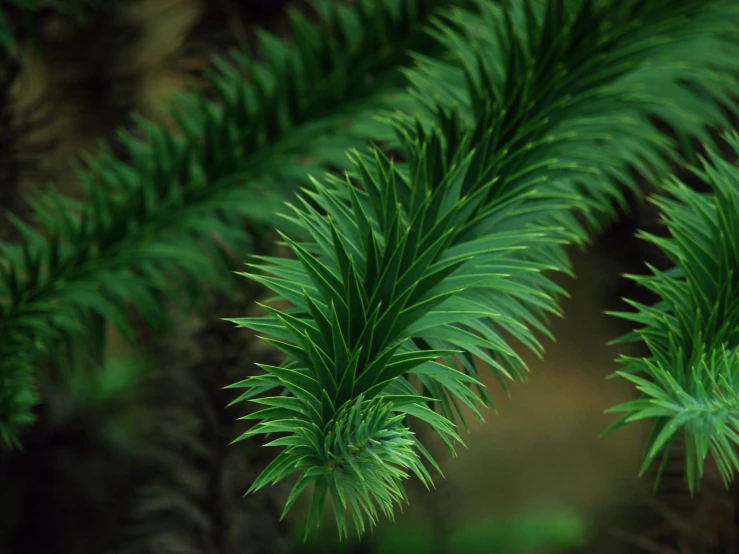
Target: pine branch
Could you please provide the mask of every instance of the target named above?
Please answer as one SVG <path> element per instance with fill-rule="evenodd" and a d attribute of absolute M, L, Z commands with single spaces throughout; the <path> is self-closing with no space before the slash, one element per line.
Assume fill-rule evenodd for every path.
<path fill-rule="evenodd" d="M 502 142 L 520 146 L 533 133 L 544 138 L 543 143 L 531 143 L 518 157 L 499 155 L 499 173 L 527 179 L 526 172 L 538 172 L 551 188 L 584 196 L 587 210 L 579 210 L 591 230 L 598 230 L 620 209 L 626 209 L 624 190 L 640 193 L 633 171 L 650 182 L 659 182 L 670 173 L 669 161 L 675 161 L 677 145 L 657 132 L 646 118 L 660 117 L 680 136 L 712 144 L 710 129 L 731 127 L 725 113 L 736 113 L 735 82 L 739 70 L 735 20 L 737 9 L 731 2 L 649 1 L 631 0 L 610 8 L 612 17 L 601 23 L 602 36 L 595 36 L 587 30 L 596 2 L 577 0 L 565 1 L 560 11 L 580 14 L 580 19 L 553 12 L 554 2 L 515 2 L 508 11 L 496 4 L 480 2 L 480 11 L 454 10 L 434 32 L 442 44 L 458 53 L 457 63 L 442 63 L 428 56 L 418 55 L 420 70 L 407 73 L 431 111 L 438 105 L 458 104 L 464 119 L 481 130 L 487 128 L 479 122 L 492 92 L 497 108 L 487 125 L 499 125 Z M 537 163 L 536 152 L 548 153 L 565 142 L 572 147 L 566 158 L 570 165 L 525 167 L 524 162 Z M 541 128 L 521 128 L 522 113 L 529 111 L 542 114 L 535 121 Z M 609 164 L 603 153 L 618 149 L 619 164 Z M 539 31 L 543 17 L 554 18 L 550 32 Z M 535 74 L 530 79 L 509 79 L 515 72 Z M 510 44 L 508 32 L 523 38 Z M 654 34 L 652 25 L 659 26 L 659 34 Z"/>
<path fill-rule="evenodd" d="M 680 430 L 685 434 L 686 476 L 691 493 L 696 491 L 702 477 L 705 460 L 710 452 L 726 485 L 739 468 L 739 456 L 736 451 L 739 436 L 739 170 L 710 149 L 708 159 L 703 161 L 703 170 L 693 170 L 711 188 L 708 194 L 697 193 L 676 179 L 665 187 L 665 195 L 654 200 L 660 211 L 671 237 L 665 238 L 642 232 L 641 237 L 661 249 L 675 266 L 670 270 L 662 272 L 651 266 L 652 276 L 629 276 L 637 283 L 656 293 L 660 299 L 654 307 L 628 301 L 637 311 L 612 313 L 641 326 L 617 342 L 641 341 L 648 346 L 651 356 L 644 358 L 620 357 L 625 368 L 616 374 L 635 384 L 642 394 L 640 399 L 614 407 L 608 411 L 626 413 L 608 431 L 637 420 L 653 419 L 654 423 L 648 441 L 642 471 L 642 475 L 661 453 L 665 459 Z M 739 135 L 735 132 L 726 138 L 739 155 Z"/>
<path fill-rule="evenodd" d="M 323 25 L 315 26 L 299 15 L 293 17 L 294 45 L 263 33 L 260 50 L 265 61 L 257 63 L 244 54 L 234 54 L 229 61 L 217 61 L 213 82 L 218 98 L 211 103 L 200 93 L 187 94 L 169 111 L 177 126 L 174 132 L 141 120 L 142 141 L 124 133 L 120 139 L 131 161 L 123 164 L 106 148 L 101 155 L 87 158 L 79 175 L 89 201 L 82 203 L 51 193 L 32 202 L 38 229 L 15 220 L 25 239 L 21 245 L 4 244 L 0 284 L 0 434 L 4 443 L 17 443 L 16 428 L 32 421 L 31 408 L 37 400 L 32 390 L 32 374 L 41 355 L 56 355 L 60 344 L 80 343 L 93 353 L 90 312 L 113 323 L 126 336 L 134 338 L 125 307 L 132 303 L 152 325 L 162 321 L 162 299 L 167 296 L 188 306 L 202 298 L 202 284 L 222 285 L 231 268 L 230 252 L 249 250 L 249 237 L 240 228 L 243 216 L 261 223 L 312 170 L 336 164 L 337 152 L 386 136 L 385 125 L 373 122 L 376 111 L 386 105 L 402 80 L 397 68 L 407 60 L 407 48 L 426 48 L 429 42 L 422 30 L 440 0 L 411 0 L 402 3 L 360 2 L 355 12 L 325 4 Z"/>
<path fill-rule="evenodd" d="M 539 352 L 535 331 L 546 329 L 546 315 L 557 312 L 558 289 L 544 272 L 569 270 L 563 245 L 585 242 L 600 213 L 613 214 L 625 187 L 638 188 L 627 167 L 649 178 L 667 173 L 671 146 L 647 120 L 658 104 L 689 137 L 725 120 L 712 109 L 698 110 L 694 120 L 677 99 L 685 98 L 683 65 L 704 57 L 684 52 L 683 43 L 709 48 L 712 58 L 698 74 L 737 82 L 736 45 L 725 38 L 739 19 L 736 5 L 727 2 L 669 1 L 603 3 L 551 0 L 543 4 L 524 1 L 505 9 L 480 0 L 475 11 L 452 10 L 437 26 L 439 40 L 459 55 L 451 60 L 421 59 L 410 74 L 416 96 L 429 108 L 421 119 L 398 116 L 393 120 L 406 164 L 394 163 L 377 150 L 368 156 L 352 155 L 354 168 L 345 181 L 330 177 L 305 194 L 286 221 L 303 229 L 310 238 L 299 243 L 283 235 L 296 259 L 258 257 L 260 273 L 243 274 L 271 289 L 290 309 L 267 306 L 267 317 L 229 320 L 269 336 L 266 340 L 288 355 L 283 367 L 264 366 L 265 373 L 232 385 L 246 390 L 236 401 L 250 400 L 268 407 L 248 417 L 259 422 L 238 440 L 261 434 L 281 434 L 267 445 L 286 447 L 251 487 L 250 493 L 299 472 L 286 511 L 302 491 L 315 484 L 308 523 L 318 519 L 329 494 L 341 535 L 346 536 L 348 509 L 359 534 L 377 521 L 376 501 L 386 515 L 404 496 L 401 480 L 413 473 L 430 485 L 419 458 L 435 463 L 406 427 L 409 415 L 430 424 L 451 448 L 460 440 L 452 422 L 453 410 L 463 403 L 478 414 L 476 404 L 487 400 L 473 364 L 473 355 L 489 365 L 500 380 L 525 376 L 525 364 L 504 337 Z M 735 101 L 718 84 L 702 102 L 736 111 Z M 657 91 L 647 69 L 661 71 L 665 81 Z M 582 226 L 575 217 L 579 212 L 591 225 Z M 423 394 L 413 385 L 420 380 Z"/>

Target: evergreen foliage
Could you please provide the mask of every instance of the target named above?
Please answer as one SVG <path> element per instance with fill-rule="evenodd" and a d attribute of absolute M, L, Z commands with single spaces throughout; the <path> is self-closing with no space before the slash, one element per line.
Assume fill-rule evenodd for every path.
<path fill-rule="evenodd" d="M 411 418 L 431 426 L 452 451 L 461 440 L 455 423 L 491 404 L 477 369 L 488 365 L 501 385 L 526 378 L 521 348 L 542 355 L 541 339 L 564 291 L 552 281 L 552 272 L 571 272 L 565 246 L 584 245 L 648 183 L 661 184 L 680 157 L 680 145 L 702 143 L 713 149 L 712 130 L 728 128 L 738 109 L 735 91 L 739 81 L 739 5 L 732 0 L 477 0 L 450 5 L 439 0 L 360 2 L 355 10 L 323 3 L 321 26 L 293 17 L 294 45 L 262 34 L 259 63 L 242 53 L 215 63 L 215 102 L 191 92 L 170 110 L 175 130 L 140 122 L 145 139 L 121 136 L 131 161 L 123 163 L 107 149 L 79 171 L 88 199 L 77 203 L 52 192 L 34 201 L 35 227 L 15 219 L 25 241 L 2 245 L 0 295 L 0 434 L 6 444 L 18 443 L 18 429 L 32 421 L 35 373 L 44 355 L 64 364 L 77 347 L 94 356 L 100 343 L 93 333 L 95 318 L 103 318 L 134 339 L 126 307 L 134 307 L 153 325 L 161 325 L 165 297 L 191 305 L 202 298 L 203 284 L 224 286 L 235 253 L 250 250 L 242 223 L 275 224 L 270 214 L 288 202 L 291 211 L 278 221 L 291 257 L 257 256 L 245 275 L 275 293 L 264 317 L 228 320 L 257 332 L 287 356 L 284 363 L 231 386 L 260 409 L 244 417 L 257 423 L 236 440 L 267 434 L 280 453 L 252 485 L 250 493 L 298 473 L 283 515 L 305 491 L 312 491 L 308 523 L 318 521 L 329 498 L 342 536 L 347 536 L 350 519 L 360 535 L 406 498 L 402 482 L 412 474 L 431 487 L 436 462 L 410 429 Z M 645 398 L 614 408 L 628 413 L 616 426 L 638 419 L 657 418 L 644 463 L 646 468 L 683 427 L 688 439 L 688 480 L 695 489 L 710 451 L 727 481 L 739 463 L 735 450 L 738 374 L 736 277 L 739 254 L 739 172 L 713 155 L 700 174 L 712 187 L 711 194 L 697 194 L 675 181 L 664 190 L 675 199 L 659 199 L 672 239 L 644 236 L 671 256 L 676 269 L 634 279 L 663 298 L 655 307 L 633 303 L 638 312 L 617 314 L 644 326 L 622 340 L 645 341 L 652 354 L 648 359 L 625 358 L 624 377 L 636 383 Z M 676 140 L 657 129 L 656 120 L 667 123 Z M 344 175 L 315 176 L 327 169 L 347 169 Z M 393 146 L 393 157 L 378 145 Z M 739 135 L 730 139 L 739 152 Z"/>
<path fill-rule="evenodd" d="M 300 243 L 282 235 L 296 259 L 262 257 L 256 267 L 267 274 L 244 274 L 271 289 L 288 310 L 267 306 L 267 317 L 233 319 L 235 323 L 274 337 L 265 339 L 288 355 L 286 363 L 233 386 L 247 389 L 238 400 L 251 399 L 265 408 L 246 417 L 259 421 L 241 440 L 258 434 L 286 433 L 267 445 L 286 447 L 253 485 L 251 491 L 299 473 L 285 510 L 313 483 L 309 520 L 319 519 L 327 495 L 331 497 L 340 534 L 347 535 L 347 510 L 360 534 L 377 520 L 377 507 L 387 515 L 404 496 L 401 480 L 412 473 L 429 483 L 417 460 L 433 461 L 407 428 L 407 415 L 432 426 L 451 448 L 461 440 L 454 430 L 453 413 L 462 403 L 479 415 L 475 403 L 489 400 L 480 386 L 473 355 L 489 366 L 500 380 L 524 377 L 525 366 L 506 336 L 537 353 L 541 348 L 533 332 L 546 329 L 546 314 L 557 313 L 556 296 L 561 292 L 544 271 L 569 271 L 563 245 L 588 241 L 589 232 L 623 200 L 624 189 L 638 190 L 634 179 L 624 169 L 629 165 L 651 180 L 666 176 L 671 147 L 648 119 L 656 114 L 674 126 L 677 135 L 706 140 L 705 127 L 724 122 L 721 107 L 737 111 L 726 75 L 737 76 L 734 35 L 738 12 L 732 3 L 660 2 L 523 2 L 505 6 L 479 1 L 474 11 L 453 10 L 436 23 L 433 34 L 454 54 L 448 62 L 422 57 L 409 76 L 427 113 L 422 119 L 397 115 L 393 120 L 406 163 L 394 163 L 379 151 L 351 156 L 355 165 L 345 180 L 329 177 L 306 196 L 287 219 L 307 232 L 311 239 Z M 279 394 L 264 398 L 260 394 L 277 389 Z"/>
<path fill-rule="evenodd" d="M 193 92 L 182 98 L 168 111 L 176 123 L 174 131 L 142 120 L 137 133 L 121 133 L 120 140 L 131 161 L 124 163 L 106 147 L 99 156 L 88 157 L 78 173 L 88 199 L 78 203 L 53 192 L 33 201 L 35 225 L 13 220 L 26 239 L 20 244 L 3 244 L 0 286 L 0 379 L 0 436 L 5 443 L 17 443 L 16 427 L 30 424 L 34 402 L 33 371 L 43 353 L 65 361 L 62 347 L 72 339 L 88 353 L 96 352 L 101 337 L 94 335 L 95 314 L 114 324 L 125 335 L 133 338 L 126 307 L 130 302 L 151 325 L 162 324 L 162 297 L 196 304 L 202 297 L 202 284 L 221 285 L 233 266 L 228 253 L 249 251 L 250 238 L 241 225 L 244 217 L 262 223 L 295 186 L 317 169 L 344 163 L 339 153 L 372 139 L 382 140 L 384 126 L 373 123 L 374 114 L 386 105 L 403 76 L 398 71 L 407 57 L 406 50 L 430 44 L 421 27 L 433 13 L 436 0 L 415 0 L 399 4 L 364 2 L 353 13 L 325 2 L 321 27 L 296 14 L 293 19 L 294 46 L 265 33 L 261 35 L 261 62 L 237 52 L 227 61 L 217 59 L 212 80 L 218 99 L 210 102 L 203 93 Z"/>
<path fill-rule="evenodd" d="M 612 428 L 641 419 L 656 419 L 648 441 L 642 474 L 661 453 L 664 465 L 680 430 L 684 433 L 686 454 L 686 476 L 691 492 L 695 491 L 703 474 L 705 460 L 709 451 L 727 485 L 739 467 L 739 460 L 735 448 L 739 441 L 739 256 L 739 170 L 712 151 L 701 169 L 693 170 L 711 189 L 709 193 L 698 193 L 675 179 L 665 186 L 662 195 L 655 199 L 670 234 L 669 239 L 642 232 L 641 237 L 657 246 L 668 255 L 674 267 L 664 272 L 650 266 L 652 276 L 630 276 L 635 281 L 659 296 L 660 302 L 650 306 L 630 301 L 636 312 L 614 314 L 642 326 L 616 342 L 641 341 L 648 346 L 651 356 L 643 358 L 621 357 L 626 368 L 616 374 L 633 382 L 643 394 L 641 399 L 614 407 L 610 411 L 626 413 Z M 739 135 L 733 133 L 726 138 L 739 155 Z"/>

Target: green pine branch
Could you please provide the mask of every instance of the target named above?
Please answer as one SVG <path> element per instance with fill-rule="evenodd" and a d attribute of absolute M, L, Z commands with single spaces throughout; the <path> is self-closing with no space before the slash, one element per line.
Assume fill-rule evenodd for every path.
<path fill-rule="evenodd" d="M 664 272 L 650 266 L 652 274 L 647 276 L 630 276 L 634 281 L 657 295 L 660 300 L 653 307 L 629 300 L 635 312 L 617 312 L 613 314 L 639 325 L 638 329 L 616 342 L 641 341 L 649 347 L 650 356 L 643 358 L 621 357 L 625 368 L 616 374 L 634 383 L 642 394 L 640 399 L 622 404 L 608 411 L 625 413 L 608 431 L 618 428 L 629 422 L 646 419 L 655 420 L 648 440 L 642 470 L 642 475 L 660 455 L 666 460 L 672 445 L 680 433 L 684 433 L 686 452 L 686 476 L 691 492 L 695 492 L 703 475 L 705 460 L 710 453 L 727 485 L 739 467 L 739 456 L 736 450 L 739 439 L 739 170 L 710 149 L 708 159 L 703 161 L 703 170 L 693 170 L 710 188 L 710 193 L 698 193 L 675 179 L 666 186 L 663 194 L 655 200 L 670 235 L 666 238 L 643 232 L 640 237 L 661 249 L 675 266 Z M 735 132 L 726 138 L 739 156 L 739 135 Z"/>
<path fill-rule="evenodd" d="M 694 1 L 606 2 L 551 0 L 544 2 L 523 1 L 503 7 L 480 0 L 473 11 L 451 10 L 436 23 L 436 37 L 456 55 L 446 59 L 418 57 L 418 66 L 408 72 L 417 98 L 428 110 L 417 119 L 399 115 L 393 119 L 405 163 L 393 162 L 376 149 L 367 156 L 352 153 L 353 168 L 344 180 L 329 177 L 304 194 L 285 221 L 301 228 L 309 238 L 300 242 L 282 235 L 295 259 L 260 257 L 246 276 L 270 288 L 289 309 L 266 305 L 267 317 L 230 319 L 237 325 L 255 330 L 288 356 L 285 363 L 232 386 L 245 390 L 235 402 L 250 400 L 267 407 L 247 417 L 258 423 L 238 440 L 261 434 L 281 434 L 268 445 L 285 447 L 250 488 L 251 492 L 299 473 L 285 509 L 313 485 L 308 523 L 317 522 L 329 495 L 341 535 L 347 536 L 348 511 L 359 534 L 377 521 L 376 503 L 387 516 L 404 497 L 402 480 L 413 474 L 430 484 L 418 461 L 422 458 L 437 466 L 408 429 L 408 415 L 431 425 L 452 450 L 459 440 L 452 415 L 463 404 L 479 415 L 477 405 L 487 399 L 472 361 L 483 360 L 500 380 L 523 377 L 526 370 L 514 344 L 541 351 L 534 332 L 546 329 L 546 315 L 556 313 L 559 290 L 544 271 L 569 271 L 564 245 L 584 242 L 605 216 L 613 214 L 627 187 L 638 189 L 630 169 L 652 180 L 667 174 L 674 146 L 654 128 L 648 117 L 658 114 L 685 137 L 702 137 L 709 126 L 728 125 L 723 110 L 738 111 L 730 89 L 738 83 L 735 29 L 739 14 L 735 3 Z"/>
<path fill-rule="evenodd" d="M 243 231 L 243 218 L 263 224 L 274 210 L 313 171 L 344 165 L 340 152 L 389 135 L 384 124 L 374 121 L 377 111 L 402 99 L 403 76 L 397 71 L 408 59 L 406 50 L 433 47 L 421 30 L 442 2 L 435 0 L 410 0 L 402 3 L 361 1 L 354 11 L 324 2 L 322 22 L 314 24 L 294 12 L 292 44 L 262 33 L 259 64 L 243 53 L 215 62 L 216 70 L 211 77 L 218 98 L 211 103 L 199 92 L 186 94 L 168 111 L 176 124 L 174 131 L 141 120 L 136 132 L 119 135 L 130 162 L 124 163 L 105 148 L 99 156 L 87 157 L 79 174 L 87 199 L 80 203 L 51 192 L 32 201 L 35 218 L 31 225 L 14 219 L 24 238 L 21 244 L 3 244 L 0 280 L 0 437 L 5 444 L 17 443 L 17 428 L 32 422 L 34 370 L 44 354 L 62 363 L 65 344 L 83 346 L 85 352 L 95 352 L 100 321 L 111 321 L 124 335 L 134 339 L 127 311 L 133 305 L 150 324 L 162 323 L 162 300 L 168 297 L 188 307 L 202 299 L 202 284 L 220 286 L 229 275 L 234 252 L 249 251 L 250 237 Z"/>

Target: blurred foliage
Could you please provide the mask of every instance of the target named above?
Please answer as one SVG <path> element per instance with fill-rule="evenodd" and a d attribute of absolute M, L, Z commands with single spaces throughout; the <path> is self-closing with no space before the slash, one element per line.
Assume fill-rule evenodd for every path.
<path fill-rule="evenodd" d="M 64 17 L 66 22 L 79 25 L 91 20 L 97 10 L 109 10 L 122 0 L 0 0 L 0 48 L 18 51 L 22 35 L 29 34 L 36 37 L 40 22 L 49 15 L 58 15 Z"/>
<path fill-rule="evenodd" d="M 450 523 L 441 527 L 432 525 L 429 521 L 418 521 L 402 520 L 379 528 L 367 542 L 370 554 L 533 554 L 541 552 L 563 551 L 585 544 L 589 536 L 586 522 L 582 516 L 565 510 L 543 511 L 533 509 L 516 516 L 501 517 L 488 517 L 464 523 Z M 330 520 L 322 532 L 309 536 L 306 543 L 306 552 L 317 554 L 327 552 L 338 554 L 355 552 L 358 544 L 356 535 L 350 534 L 348 541 L 336 541 L 336 533 Z M 301 538 L 302 528 L 295 527 L 295 540 Z"/>

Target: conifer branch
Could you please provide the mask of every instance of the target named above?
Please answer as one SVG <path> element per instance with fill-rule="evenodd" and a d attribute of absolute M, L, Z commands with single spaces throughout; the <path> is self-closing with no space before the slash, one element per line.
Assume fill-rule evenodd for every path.
<path fill-rule="evenodd" d="M 321 27 L 293 14 L 294 45 L 262 33 L 259 64 L 244 54 L 235 54 L 227 61 L 216 61 L 212 80 L 218 99 L 210 103 L 201 92 L 184 95 L 169 111 L 177 126 L 174 131 L 141 120 L 138 131 L 143 140 L 122 132 L 120 138 L 131 162 L 123 163 L 107 148 L 98 156 L 86 158 L 79 175 L 88 199 L 84 202 L 72 201 L 53 192 L 33 201 L 34 226 L 15 220 L 25 239 L 20 245 L 3 244 L 0 273 L 0 439 L 7 444 L 17 442 L 17 427 L 29 423 L 34 402 L 33 373 L 41 355 L 51 355 L 61 361 L 60 346 L 77 343 L 92 352 L 92 313 L 112 323 L 127 336 L 134 337 L 125 308 L 131 303 L 152 325 L 162 321 L 162 299 L 167 296 L 190 306 L 202 298 L 202 284 L 221 285 L 231 271 L 230 252 L 249 250 L 249 238 L 241 228 L 242 217 L 261 223 L 311 171 L 334 166 L 344 150 L 386 137 L 386 126 L 373 120 L 389 99 L 398 100 L 398 87 L 403 81 L 398 69 L 407 59 L 407 49 L 426 49 L 430 42 L 422 30 L 438 5 L 447 5 L 439 0 L 409 0 L 401 3 L 361 1 L 354 11 L 325 2 Z"/>
<path fill-rule="evenodd" d="M 286 447 L 253 485 L 251 491 L 300 473 L 288 503 L 314 483 L 309 523 L 318 519 L 329 494 L 342 537 L 348 533 L 345 509 L 350 512 L 358 533 L 376 521 L 375 501 L 384 508 L 404 498 L 401 479 L 419 471 L 415 458 L 408 456 L 409 440 L 428 461 L 436 465 L 420 443 L 399 428 L 410 415 L 430 424 L 451 448 L 460 440 L 454 429 L 453 412 L 462 403 L 478 413 L 476 404 L 487 400 L 473 363 L 473 355 L 489 365 L 500 380 L 525 376 L 525 365 L 505 336 L 537 352 L 541 349 L 534 332 L 546 329 L 546 315 L 557 312 L 558 289 L 544 271 L 569 271 L 563 245 L 585 242 L 602 214 L 612 214 L 622 200 L 624 187 L 638 188 L 628 167 L 648 178 L 666 174 L 673 151 L 647 118 L 657 112 L 688 137 L 702 136 L 707 126 L 727 124 L 718 106 L 736 113 L 736 100 L 727 93 L 739 75 L 734 32 L 739 13 L 734 3 L 693 1 L 609 2 L 550 0 L 543 3 L 524 1 L 504 7 L 490 2 L 476 2 L 477 11 L 452 10 L 436 24 L 438 40 L 458 55 L 452 60 L 422 58 L 408 74 L 428 112 L 419 118 L 396 116 L 393 121 L 406 163 L 393 162 L 377 150 L 366 156 L 352 153 L 353 169 L 345 180 L 329 177 L 305 193 L 287 220 L 303 229 L 310 239 L 299 242 L 282 235 L 296 259 L 260 257 L 248 277 L 270 288 L 290 309 L 267 306 L 267 317 L 230 319 L 237 325 L 255 330 L 288 356 L 286 363 L 232 386 L 247 389 L 236 401 L 250 400 L 270 407 L 252 415 L 259 423 L 239 439 L 262 433 L 281 433 L 270 445 Z M 345 417 L 347 410 L 359 409 L 358 419 L 382 424 L 363 403 L 376 402 L 398 444 L 382 457 L 364 457 L 357 429 Z M 714 80 L 708 98 L 702 88 L 692 96 L 692 78 Z M 676 101 L 687 97 L 707 106 L 694 112 Z M 657 90 L 651 71 L 659 71 L 664 81 Z M 363 464 L 348 463 L 354 451 Z M 698 74 L 684 70 L 696 63 Z"/>
<path fill-rule="evenodd" d="M 739 169 L 721 158 L 711 149 L 707 160 L 703 159 L 703 169 L 693 170 L 710 188 L 710 193 L 698 193 L 674 178 L 654 202 L 659 208 L 670 235 L 668 239 L 642 231 L 641 238 L 660 248 L 675 266 L 663 272 L 650 266 L 651 276 L 628 276 L 661 299 L 653 307 L 629 300 L 636 311 L 612 313 L 641 326 L 621 339 L 617 343 L 640 341 L 648 346 L 650 354 L 647 358 L 620 357 L 625 368 L 616 374 L 634 383 L 642 394 L 640 399 L 622 404 L 608 411 L 625 413 L 608 431 L 637 420 L 653 419 L 654 423 L 647 444 L 641 474 L 662 454 L 664 460 L 680 432 L 684 432 L 686 452 L 686 478 L 692 494 L 698 488 L 708 453 L 712 456 L 726 485 L 732 479 L 739 465 L 739 367 Z M 726 138 L 739 156 L 739 135 L 735 131 Z"/>

